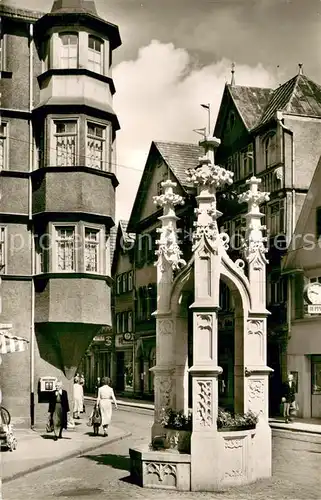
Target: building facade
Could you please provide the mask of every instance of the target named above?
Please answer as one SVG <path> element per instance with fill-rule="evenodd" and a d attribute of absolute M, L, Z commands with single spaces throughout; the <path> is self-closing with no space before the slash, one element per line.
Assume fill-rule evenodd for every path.
<path fill-rule="evenodd" d="M 286 379 L 289 317 L 287 277 L 281 273 L 281 262 L 293 233 L 311 182 L 321 151 L 321 104 L 320 93 L 321 87 L 304 75 L 300 66 L 299 74 L 274 90 L 239 86 L 234 83 L 225 86 L 224 92 L 214 132 L 221 140 L 216 157 L 217 163 L 234 172 L 234 182 L 232 187 L 220 194 L 219 206 L 224 215 L 222 223 L 228 233 L 232 235 L 235 257 L 239 255 L 244 233 L 244 223 L 245 207 L 239 206 L 236 196 L 247 189 L 246 180 L 254 174 L 262 180 L 260 190 L 270 192 L 270 200 L 261 206 L 261 211 L 265 214 L 266 236 L 268 240 L 267 293 L 267 307 L 271 314 L 268 318 L 268 364 L 274 371 L 270 378 L 270 407 L 272 413 L 278 413 L 282 394 L 282 381 Z M 234 310 L 233 299 L 226 290 L 224 306 L 230 314 Z M 229 340 L 224 344 L 228 345 L 226 354 L 228 359 L 233 356 L 233 344 Z"/>
<path fill-rule="evenodd" d="M 321 196 L 321 159 L 318 164 L 296 226 L 289 249 L 283 261 L 283 272 L 288 281 L 289 294 L 288 301 L 290 315 L 288 348 L 287 353 L 287 361 L 288 371 L 294 374 L 296 385 L 297 394 L 296 398 L 299 406 L 299 415 L 305 418 L 321 418 L 321 338 L 320 334 L 321 324 L 321 212 L 320 204 Z"/>
<path fill-rule="evenodd" d="M 121 44 L 118 27 L 99 17 L 93 1 L 55 0 L 50 13 L 37 13 L 1 5 L 1 106 L 0 165 L 1 194 L 0 207 L 1 243 L 1 323 L 12 324 L 13 333 L 24 335 L 30 342 L 30 350 L 20 356 L 20 365 L 15 357 L 8 356 L 3 363 L 3 401 L 14 417 L 27 425 L 33 424 L 46 413 L 41 395 L 41 377 L 60 377 L 72 396 L 72 380 L 81 358 L 93 337 L 111 325 L 110 228 L 114 225 L 116 177 L 115 166 L 115 137 L 120 125 L 112 107 L 112 98 L 115 91 L 111 72 L 113 51 Z M 97 308 L 97 296 L 101 305 Z"/>

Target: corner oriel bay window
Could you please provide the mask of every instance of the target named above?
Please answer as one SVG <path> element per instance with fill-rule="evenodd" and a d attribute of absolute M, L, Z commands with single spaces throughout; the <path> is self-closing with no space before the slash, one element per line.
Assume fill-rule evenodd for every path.
<path fill-rule="evenodd" d="M 7 167 L 7 124 L 5 123 L 1 123 L 0 126 L 0 170 L 8 168 Z"/>
<path fill-rule="evenodd" d="M 76 166 L 77 150 L 77 120 L 54 120 L 54 137 L 55 145 L 54 149 L 55 157 L 53 160 L 52 164 L 58 166 Z"/>
<path fill-rule="evenodd" d="M 104 44 L 102 40 L 94 36 L 89 35 L 88 40 L 88 69 L 94 72 L 98 73 L 103 74 L 104 71 L 103 56 L 104 58 L 103 49 Z"/>
<path fill-rule="evenodd" d="M 63 226 L 61 227 L 55 227 L 56 235 L 56 267 L 58 272 L 67 271 L 75 271 L 75 228 L 71 226 Z"/>
<path fill-rule="evenodd" d="M 97 229 L 85 228 L 85 272 L 91 272 L 96 273 L 100 271 L 99 266 L 99 250 L 100 244 L 99 246 L 100 231 Z"/>
<path fill-rule="evenodd" d="M 105 161 L 106 153 L 106 127 L 96 124 L 88 122 L 87 125 L 87 141 L 86 164 L 89 167 L 94 168 L 102 170 L 107 170 Z"/>
<path fill-rule="evenodd" d="M 78 33 L 69 32 L 71 33 L 64 33 L 59 35 L 61 43 L 61 48 L 60 67 L 64 69 L 77 68 L 78 66 Z"/>

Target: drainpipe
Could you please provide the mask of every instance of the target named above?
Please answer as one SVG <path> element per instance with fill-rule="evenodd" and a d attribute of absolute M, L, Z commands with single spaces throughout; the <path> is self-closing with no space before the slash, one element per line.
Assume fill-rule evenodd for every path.
<path fill-rule="evenodd" d="M 30 114 L 29 127 L 29 200 L 29 223 L 31 227 L 31 308 L 31 316 L 30 339 L 30 408 L 31 428 L 33 428 L 35 423 L 35 390 L 34 386 L 35 366 L 35 339 L 34 322 L 35 316 L 34 312 L 35 306 L 35 292 L 33 276 L 35 272 L 35 259 L 34 236 L 34 231 L 32 217 L 32 182 L 31 173 L 33 169 L 34 154 L 33 153 L 33 133 L 31 116 L 31 112 L 33 108 L 33 24 L 29 24 L 29 110 Z"/>
<path fill-rule="evenodd" d="M 295 153 L 294 148 L 294 136 L 293 131 L 284 125 L 283 120 L 283 116 L 281 112 L 277 112 L 277 120 L 281 127 L 283 131 L 283 138 L 285 133 L 289 134 L 291 138 L 291 177 L 292 199 L 292 214 L 291 233 L 293 236 L 295 229 L 296 210 L 295 203 L 295 166 L 294 157 Z M 291 335 L 292 323 L 292 300 L 293 282 L 293 278 L 292 273 L 288 279 L 287 286 L 287 317 L 288 335 L 289 339 Z M 284 137 L 283 140 L 283 163 L 285 158 L 285 154 Z"/>
<path fill-rule="evenodd" d="M 293 235 L 295 228 L 295 220 L 296 216 L 295 203 L 295 166 L 294 157 L 295 153 L 294 148 L 294 138 L 293 131 L 284 125 L 283 120 L 283 116 L 281 112 L 277 112 L 277 120 L 284 132 L 285 133 L 289 134 L 291 137 L 291 167 L 292 201 L 292 223 L 291 232 Z M 283 162 L 284 160 L 284 141 L 283 139 Z"/>

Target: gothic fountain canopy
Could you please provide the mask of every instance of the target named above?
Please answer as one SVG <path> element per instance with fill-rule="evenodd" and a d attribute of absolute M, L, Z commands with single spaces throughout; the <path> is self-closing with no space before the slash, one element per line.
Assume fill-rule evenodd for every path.
<path fill-rule="evenodd" d="M 205 155 L 199 159 L 199 163 L 198 167 L 186 171 L 187 177 L 187 181 L 195 185 L 198 189 L 199 193 L 197 197 L 198 207 L 195 211 L 198 220 L 194 223 L 195 229 L 193 236 L 194 242 L 194 250 L 203 237 L 211 244 L 213 245 L 219 235 L 217 223 L 217 219 L 222 215 L 217 209 L 217 201 L 216 194 L 217 190 L 233 183 L 233 179 L 234 173 L 223 168 L 215 164 L 215 157 L 214 150 L 220 145 L 220 140 L 214 137 L 208 137 L 198 144 L 204 147 Z M 221 236 L 221 240 L 227 241 L 225 234 Z"/>

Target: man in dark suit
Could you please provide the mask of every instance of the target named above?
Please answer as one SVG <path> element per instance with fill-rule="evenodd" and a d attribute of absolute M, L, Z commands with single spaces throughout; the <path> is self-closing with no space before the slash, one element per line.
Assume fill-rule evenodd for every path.
<path fill-rule="evenodd" d="M 57 380 L 56 386 L 56 390 L 51 393 L 49 403 L 49 407 L 48 411 L 50 415 L 50 418 L 54 428 L 54 439 L 62 438 L 62 430 L 67 428 L 68 412 L 70 411 L 67 392 L 66 390 L 62 389 L 62 382 Z"/>
<path fill-rule="evenodd" d="M 295 399 L 296 389 L 293 374 L 289 373 L 287 382 L 284 384 L 282 401 L 284 405 L 284 409 L 283 414 L 285 419 L 285 423 L 288 423 L 290 420 L 290 411 L 291 407 L 295 406 L 296 407 Z"/>

